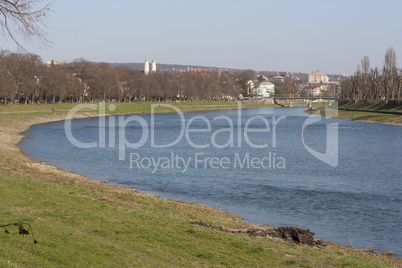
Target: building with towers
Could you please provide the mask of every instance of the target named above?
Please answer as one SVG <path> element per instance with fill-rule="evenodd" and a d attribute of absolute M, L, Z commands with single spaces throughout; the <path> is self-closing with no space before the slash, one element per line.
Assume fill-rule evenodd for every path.
<path fill-rule="evenodd" d="M 149 74 L 149 63 L 148 58 L 146 58 L 144 66 L 144 74 L 147 75 Z"/>
<path fill-rule="evenodd" d="M 321 72 L 317 70 L 310 73 L 308 77 L 308 82 L 311 83 L 324 83 L 329 82 L 328 76 L 326 74 L 322 73 Z"/>
<path fill-rule="evenodd" d="M 155 59 L 152 60 L 151 69 L 151 73 L 150 70 L 148 58 L 146 58 L 144 66 L 144 74 L 147 75 L 154 73 L 156 73 L 156 63 Z"/>

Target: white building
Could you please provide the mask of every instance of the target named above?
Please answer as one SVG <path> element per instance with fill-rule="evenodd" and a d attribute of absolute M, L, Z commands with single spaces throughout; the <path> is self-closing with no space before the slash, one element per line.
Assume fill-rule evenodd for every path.
<path fill-rule="evenodd" d="M 48 67 L 51 66 L 61 65 L 60 64 L 59 62 L 54 60 L 49 60 L 51 61 L 47 61 L 46 64 Z"/>
<path fill-rule="evenodd" d="M 151 69 L 151 73 L 156 73 L 156 62 L 154 58 L 152 61 Z"/>
<path fill-rule="evenodd" d="M 147 75 L 149 74 L 149 63 L 148 58 L 146 58 L 144 66 L 144 74 Z"/>
<path fill-rule="evenodd" d="M 311 83 L 321 83 L 329 82 L 329 79 L 327 75 L 323 73 L 322 73 L 318 70 L 310 73 L 308 77 L 308 82 Z"/>
<path fill-rule="evenodd" d="M 156 73 L 156 62 L 154 58 L 152 61 L 151 68 L 151 72 L 150 69 L 148 58 L 146 58 L 144 66 L 144 74 L 147 75 L 154 73 Z"/>
<path fill-rule="evenodd" d="M 247 90 L 247 94 L 252 94 L 253 91 L 254 93 L 255 85 L 255 84 L 253 80 L 248 80 L 246 84 Z"/>
<path fill-rule="evenodd" d="M 273 83 L 267 82 L 262 82 L 258 88 L 254 89 L 254 94 L 259 97 L 265 98 L 269 98 L 270 96 L 274 94 L 275 88 L 274 90 L 275 86 Z"/>
<path fill-rule="evenodd" d="M 271 81 L 275 83 L 283 83 L 285 79 L 285 77 L 281 76 L 276 76 L 272 78 L 271 77 Z"/>
<path fill-rule="evenodd" d="M 309 84 L 305 89 L 307 92 L 308 96 L 312 96 L 315 97 L 319 96 L 322 92 L 323 88 L 323 86 L 317 83 L 311 83 L 313 84 Z"/>
<path fill-rule="evenodd" d="M 311 96 L 316 97 L 320 95 L 321 93 L 321 88 L 317 87 L 319 88 L 309 88 L 308 91 L 308 95 Z"/>

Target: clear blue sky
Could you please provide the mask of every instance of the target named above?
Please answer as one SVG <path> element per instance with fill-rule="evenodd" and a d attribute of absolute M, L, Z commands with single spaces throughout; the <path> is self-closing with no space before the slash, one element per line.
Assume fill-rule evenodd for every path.
<path fill-rule="evenodd" d="M 297 0 L 202 0 L 115 0 L 56 0 L 53 4 L 54 12 L 47 21 L 48 38 L 54 43 L 47 50 L 25 45 L 30 52 L 40 55 L 43 61 L 52 59 L 62 62 L 69 62 L 76 58 L 82 57 L 91 61 L 114 62 L 143 62 L 145 58 L 156 59 L 157 63 L 170 63 L 261 70 L 307 72 L 318 69 L 327 73 L 353 74 L 364 55 L 369 55 L 371 66 L 383 66 L 385 50 L 392 46 L 396 50 L 397 64 L 401 68 L 402 56 L 402 0 L 336 0 L 331 1 Z M 16 47 L 13 43 L 1 36 L 1 48 L 15 51 Z"/>

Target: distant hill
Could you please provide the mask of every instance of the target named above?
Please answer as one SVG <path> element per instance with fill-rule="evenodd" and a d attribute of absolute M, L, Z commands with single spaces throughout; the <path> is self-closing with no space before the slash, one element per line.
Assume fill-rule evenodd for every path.
<path fill-rule="evenodd" d="M 180 70 L 184 72 L 189 71 L 201 70 L 204 71 L 213 70 L 230 71 L 234 73 L 240 73 L 246 69 L 223 68 L 207 66 L 188 65 L 178 64 L 170 64 L 156 63 L 158 71 L 178 72 Z M 269 77 L 277 76 L 278 75 L 289 76 L 294 79 L 306 82 L 308 81 L 308 73 L 297 72 L 275 71 L 255 71 L 256 74 L 265 75 Z M 136 70 L 143 71 L 144 67 L 144 63 L 109 63 L 113 68 L 121 66 L 130 68 Z M 336 81 L 340 82 L 348 76 L 336 74 L 328 74 L 330 81 Z M 94 62 L 95 65 L 100 63 Z"/>
<path fill-rule="evenodd" d="M 160 71 L 166 71 L 173 72 L 181 70 L 184 71 L 205 70 L 220 70 L 236 72 L 240 72 L 243 71 L 239 69 L 227 68 L 212 67 L 204 66 L 186 65 L 176 64 L 168 64 L 156 63 L 157 65 L 157 70 Z M 124 67 L 128 67 L 135 70 L 143 70 L 144 68 L 144 63 L 109 63 L 113 68 L 116 67 L 122 66 Z"/>

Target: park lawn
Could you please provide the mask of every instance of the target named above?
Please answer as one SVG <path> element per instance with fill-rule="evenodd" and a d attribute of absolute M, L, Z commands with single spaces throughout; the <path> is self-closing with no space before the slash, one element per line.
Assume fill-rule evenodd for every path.
<path fill-rule="evenodd" d="M 372 103 L 356 102 L 358 103 L 351 102 L 346 103 L 341 103 L 336 110 L 336 113 L 334 113 L 334 109 L 322 105 L 306 111 L 307 113 L 312 114 L 320 114 L 321 116 L 328 117 L 326 111 L 329 111 L 329 116 L 336 119 L 356 121 L 375 123 L 379 123 L 397 125 L 402 125 L 402 105 L 394 104 L 385 105 L 380 103 Z"/>
<path fill-rule="evenodd" d="M 151 102 L 114 102 L 104 104 L 108 106 L 111 104 L 115 105 L 116 109 L 116 113 L 122 114 L 127 113 L 141 113 L 143 109 L 145 111 L 150 111 L 152 105 L 156 106 L 164 104 L 174 105 L 180 108 L 188 109 L 192 108 L 196 109 L 200 108 L 209 109 L 217 109 L 218 107 L 222 108 L 230 106 L 237 107 L 237 102 L 225 101 L 219 102 L 165 102 L 161 103 Z M 80 103 L 70 103 L 54 104 L 49 103 L 45 104 L 12 104 L 0 105 L 0 113 L 22 113 L 51 112 L 53 108 L 55 112 L 67 112 Z"/>
<path fill-rule="evenodd" d="M 8 235 L 5 228 L 0 228 L 0 266 L 37 267 L 71 266 L 78 267 L 182 266 L 229 266 L 316 267 L 386 267 L 402 265 L 402 261 L 383 254 L 374 254 L 370 251 L 352 249 L 328 243 L 325 248 L 315 248 L 293 244 L 271 239 L 265 239 L 223 232 L 190 223 L 199 222 L 236 229 L 271 228 L 267 226 L 255 226 L 244 223 L 241 218 L 202 205 L 162 199 L 152 195 L 140 193 L 132 189 L 113 186 L 90 180 L 82 176 L 70 173 L 31 159 L 24 155 L 16 145 L 23 137 L 20 133 L 28 129 L 31 125 L 64 119 L 66 114 L 61 112 L 42 112 L 38 114 L 0 114 L 0 194 L 1 198 L 0 215 L 0 225 L 22 222 L 30 223 L 37 243 L 34 243 L 31 235 L 19 235 L 17 226 L 7 226 Z M 97 116 L 97 112 L 82 111 L 77 117 Z M 119 113 L 118 105 L 114 113 Z M 124 107 L 126 110 L 133 111 L 128 107 Z"/>
<path fill-rule="evenodd" d="M 344 110 L 347 109 L 351 109 L 371 111 L 382 112 L 397 112 L 402 113 L 402 103 L 400 102 L 395 101 L 391 101 L 387 104 L 383 102 L 366 102 L 363 101 L 359 102 L 342 102 L 339 104 L 339 108 Z"/>

